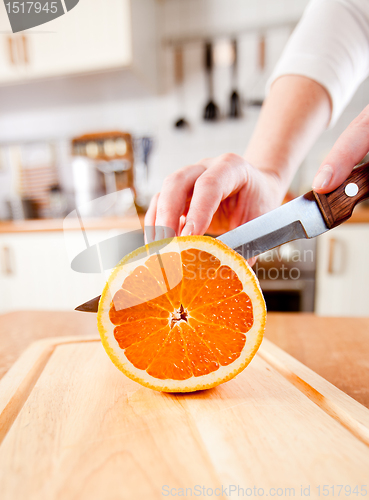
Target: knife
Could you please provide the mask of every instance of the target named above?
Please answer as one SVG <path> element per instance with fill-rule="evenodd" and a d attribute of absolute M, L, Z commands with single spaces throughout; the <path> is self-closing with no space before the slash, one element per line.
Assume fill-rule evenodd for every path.
<path fill-rule="evenodd" d="M 369 162 L 354 169 L 348 178 L 333 192 L 326 194 L 321 194 L 311 191 L 257 218 L 221 235 L 217 239 L 241 253 L 247 260 L 287 242 L 304 238 L 308 239 L 313 238 L 341 224 L 350 218 L 356 205 L 369 197 Z M 99 296 L 79 306 L 74 310 L 88 312 L 97 312 L 100 296 Z"/>

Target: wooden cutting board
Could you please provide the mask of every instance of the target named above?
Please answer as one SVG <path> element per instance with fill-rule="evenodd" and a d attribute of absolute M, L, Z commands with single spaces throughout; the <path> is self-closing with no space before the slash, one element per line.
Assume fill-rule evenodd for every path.
<path fill-rule="evenodd" d="M 75 500 L 162 499 L 182 496 L 224 498 L 259 496 L 286 496 L 318 498 L 328 492 L 327 498 L 346 497 L 350 487 L 354 499 L 362 496 L 369 479 L 369 411 L 274 345 L 266 340 L 248 368 L 233 380 L 214 389 L 186 395 L 159 393 L 142 387 L 121 374 L 111 362 L 98 339 L 72 338 L 48 339 L 34 343 L 5 376 L 0 384 L 0 500 Z"/>

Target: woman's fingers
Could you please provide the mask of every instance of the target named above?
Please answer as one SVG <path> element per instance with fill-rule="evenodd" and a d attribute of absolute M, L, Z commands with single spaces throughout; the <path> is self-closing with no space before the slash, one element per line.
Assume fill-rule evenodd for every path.
<path fill-rule="evenodd" d="M 146 240 L 160 239 L 166 237 L 172 237 L 174 233 L 183 235 L 198 234 L 204 234 L 210 224 L 222 201 L 229 197 L 228 212 L 232 214 L 236 210 L 236 206 L 237 198 L 231 196 L 242 188 L 248 180 L 249 165 L 243 157 L 233 154 L 226 154 L 214 159 L 205 159 L 198 164 L 183 168 L 165 179 L 161 193 L 153 198 L 145 218 L 146 234 Z M 155 226 L 155 231 L 148 229 Z M 185 220 L 183 215 L 187 213 Z"/>
<path fill-rule="evenodd" d="M 197 179 L 206 169 L 205 165 L 197 164 L 182 169 L 167 177 L 164 182 L 160 195 L 156 201 L 155 218 L 155 225 L 169 229 L 164 231 L 162 237 L 173 236 L 173 231 L 178 234 L 180 222 L 180 218 L 185 211 L 188 194 L 192 189 Z M 160 239 L 157 234 L 155 239 Z"/>
<path fill-rule="evenodd" d="M 156 215 L 157 203 L 160 193 L 154 195 L 151 201 L 148 209 L 146 213 L 144 222 L 145 230 L 145 240 L 146 244 L 147 244 L 155 240 L 155 225 Z"/>
<path fill-rule="evenodd" d="M 181 233 L 181 236 L 186 236 L 194 234 L 204 234 L 211 222 L 213 215 L 219 206 L 222 199 L 222 187 L 218 179 L 210 172 L 200 177 L 195 184 L 194 191 L 184 226 Z"/>
<path fill-rule="evenodd" d="M 368 105 L 352 123 L 348 127 L 341 135 L 336 142 L 328 155 L 323 162 L 316 175 L 313 182 L 313 189 L 320 193 L 327 193 L 332 191 L 338 187 L 348 177 L 354 166 L 362 160 L 369 150 L 369 107 Z"/>
<path fill-rule="evenodd" d="M 186 236 L 193 234 L 204 234 L 208 228 L 214 215 L 222 201 L 230 195 L 238 190 L 246 183 L 247 177 L 246 161 L 240 156 L 233 154 L 228 154 L 220 157 L 211 163 L 213 164 L 199 177 L 195 183 L 194 190 L 187 216 L 185 225 L 180 235 Z"/>

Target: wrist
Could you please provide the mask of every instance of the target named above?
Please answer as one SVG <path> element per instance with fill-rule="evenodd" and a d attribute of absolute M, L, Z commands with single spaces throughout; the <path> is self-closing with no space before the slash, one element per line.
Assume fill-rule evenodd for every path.
<path fill-rule="evenodd" d="M 280 185 L 281 189 L 287 191 L 294 174 L 298 167 L 298 164 L 291 152 L 286 141 L 278 143 L 278 148 L 271 139 L 269 142 L 271 146 L 267 146 L 263 140 L 263 144 L 258 141 L 251 141 L 244 155 L 245 159 L 257 169 L 270 175 L 276 179 Z"/>
<path fill-rule="evenodd" d="M 263 162 L 260 160 L 250 160 L 246 153 L 245 157 L 247 162 L 249 163 L 258 171 L 263 175 L 265 180 L 268 184 L 272 195 L 275 201 L 274 205 L 278 206 L 281 204 L 288 190 L 291 180 L 287 174 L 285 168 L 283 168 L 283 162 L 279 163 L 275 158 L 273 162 Z"/>
<path fill-rule="evenodd" d="M 272 195 L 274 199 L 274 204 L 277 206 L 281 205 L 286 194 L 289 186 L 285 179 L 281 176 L 279 172 L 273 169 L 263 168 L 258 169 L 265 177 L 268 181 L 270 190 Z"/>

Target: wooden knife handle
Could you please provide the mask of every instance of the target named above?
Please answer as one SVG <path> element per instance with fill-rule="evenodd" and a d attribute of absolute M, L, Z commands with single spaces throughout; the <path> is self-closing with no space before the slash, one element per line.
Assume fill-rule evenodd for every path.
<path fill-rule="evenodd" d="M 330 193 L 324 194 L 320 194 L 313 191 L 315 197 L 327 225 L 330 229 L 339 225 L 351 217 L 354 207 L 360 202 L 369 198 L 369 162 L 363 165 L 354 169 L 348 178 L 337 189 Z"/>

